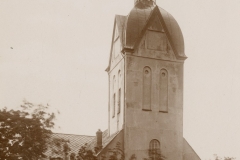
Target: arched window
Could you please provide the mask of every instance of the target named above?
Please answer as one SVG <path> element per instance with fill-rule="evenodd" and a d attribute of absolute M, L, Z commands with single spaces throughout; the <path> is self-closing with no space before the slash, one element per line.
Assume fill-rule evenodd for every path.
<path fill-rule="evenodd" d="M 161 69 L 160 72 L 160 83 L 159 81 L 160 86 L 159 93 L 160 91 L 159 100 L 160 110 L 158 111 L 163 112 L 168 112 L 168 73 L 166 69 Z"/>
<path fill-rule="evenodd" d="M 118 108 L 117 112 L 119 115 L 121 108 L 121 73 L 119 69 L 118 76 Z"/>
<path fill-rule="evenodd" d="M 115 92 L 116 84 L 116 80 L 114 75 L 113 79 L 113 83 L 112 81 L 113 85 L 112 90 L 113 95 L 112 104 L 112 117 L 115 117 L 115 111 L 116 97 Z"/>
<path fill-rule="evenodd" d="M 115 117 L 115 108 L 116 100 L 116 96 L 114 92 L 113 99 L 113 104 L 112 113 L 112 117 Z"/>
<path fill-rule="evenodd" d="M 151 69 L 148 67 L 144 67 L 143 72 L 143 99 L 142 97 L 143 101 L 143 104 L 142 109 L 145 110 L 151 110 L 151 86 L 152 76 Z"/>
<path fill-rule="evenodd" d="M 117 112 L 119 115 L 121 108 L 121 88 L 119 88 L 118 93 L 118 112 Z"/>
<path fill-rule="evenodd" d="M 121 71 L 119 69 L 118 74 L 118 88 L 121 88 Z"/>
<path fill-rule="evenodd" d="M 112 91 L 114 94 L 115 90 L 115 86 L 116 88 L 115 83 L 115 75 L 113 76 L 112 87 Z"/>
<path fill-rule="evenodd" d="M 158 140 L 154 139 L 150 141 L 149 148 L 149 158 L 152 160 L 159 160 L 160 156 L 161 158 L 160 146 L 160 142 Z"/>

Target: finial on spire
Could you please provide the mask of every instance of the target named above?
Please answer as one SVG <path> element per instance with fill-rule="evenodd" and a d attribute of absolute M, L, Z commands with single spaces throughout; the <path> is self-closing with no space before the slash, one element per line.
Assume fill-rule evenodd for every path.
<path fill-rule="evenodd" d="M 134 0 L 134 4 L 135 6 L 138 2 L 142 2 L 148 4 L 155 5 L 156 4 L 156 0 Z"/>

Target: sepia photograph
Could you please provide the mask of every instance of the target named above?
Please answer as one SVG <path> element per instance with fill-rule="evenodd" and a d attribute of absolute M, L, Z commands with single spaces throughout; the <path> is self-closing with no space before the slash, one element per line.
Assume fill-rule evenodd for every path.
<path fill-rule="evenodd" d="M 240 0 L 235 0 L 93 0 L 0 0 L 0 160 L 240 160 Z"/>

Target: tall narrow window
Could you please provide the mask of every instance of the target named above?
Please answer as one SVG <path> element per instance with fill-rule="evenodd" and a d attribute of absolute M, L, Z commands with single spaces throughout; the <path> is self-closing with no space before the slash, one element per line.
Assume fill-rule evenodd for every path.
<path fill-rule="evenodd" d="M 119 69 L 118 74 L 118 88 L 121 88 L 121 79 L 122 81 L 121 76 L 121 71 Z"/>
<path fill-rule="evenodd" d="M 152 160 L 159 160 L 161 156 L 160 149 L 160 142 L 158 140 L 154 139 L 150 141 L 149 148 L 149 158 Z"/>
<path fill-rule="evenodd" d="M 112 107 L 113 105 L 112 112 L 112 117 L 115 117 L 115 109 L 116 99 L 116 95 L 114 93 L 113 98 L 113 103 Z"/>
<path fill-rule="evenodd" d="M 118 107 L 117 114 L 119 114 L 121 109 L 121 72 L 119 69 L 118 74 Z"/>
<path fill-rule="evenodd" d="M 151 84 L 152 76 L 151 69 L 148 67 L 144 67 L 143 72 L 143 99 L 142 97 L 143 101 L 143 104 L 142 109 L 145 110 L 151 110 Z"/>
<path fill-rule="evenodd" d="M 112 95 L 113 93 L 112 102 L 112 117 L 115 117 L 115 109 L 116 97 L 115 93 L 116 83 L 116 79 L 114 75 L 112 85 L 113 86 L 112 89 Z"/>
<path fill-rule="evenodd" d="M 115 81 L 115 76 L 113 76 L 112 87 L 112 93 L 116 92 L 115 91 L 115 86 L 116 88 Z"/>
<path fill-rule="evenodd" d="M 168 73 L 166 69 L 161 69 L 160 74 L 160 91 L 159 95 L 160 93 L 159 97 L 160 95 L 159 99 L 160 103 L 159 101 L 160 107 L 160 112 L 168 112 Z"/>
<path fill-rule="evenodd" d="M 118 93 L 118 109 L 117 113 L 119 114 L 121 109 L 121 88 L 119 88 Z"/>

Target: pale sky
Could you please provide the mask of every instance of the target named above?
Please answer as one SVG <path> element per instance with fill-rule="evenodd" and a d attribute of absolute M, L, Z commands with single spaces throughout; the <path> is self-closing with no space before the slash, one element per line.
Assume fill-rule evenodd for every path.
<path fill-rule="evenodd" d="M 16 108 L 20 105 L 23 99 L 36 103 L 48 104 L 53 108 L 58 110 L 62 113 L 58 116 L 57 124 L 62 128 L 54 130 L 56 132 L 89 135 L 94 135 L 98 128 L 103 130 L 107 129 L 108 87 L 108 77 L 105 71 L 108 64 L 114 18 L 115 14 L 127 15 L 133 7 L 134 0 L 0 0 L 0 107 Z M 185 52 L 188 58 L 185 62 L 184 83 L 184 136 L 198 154 L 203 160 L 208 159 L 215 154 L 240 158 L 240 54 L 240 0 L 157 0 L 157 4 L 172 14 L 178 22 L 182 30 L 185 41 Z"/>

